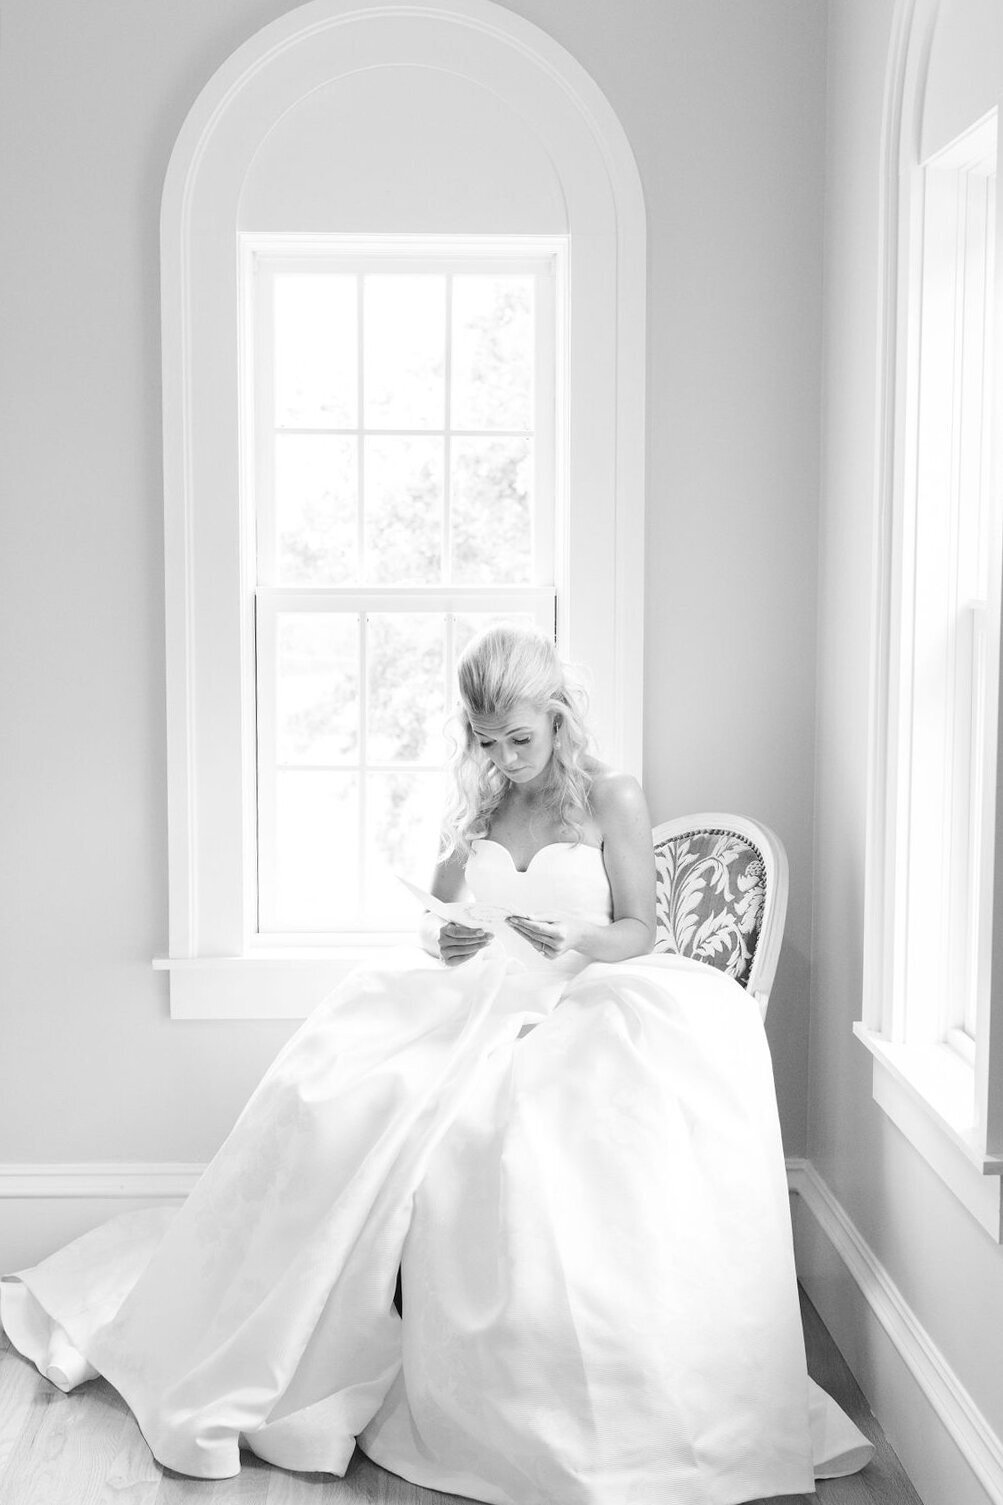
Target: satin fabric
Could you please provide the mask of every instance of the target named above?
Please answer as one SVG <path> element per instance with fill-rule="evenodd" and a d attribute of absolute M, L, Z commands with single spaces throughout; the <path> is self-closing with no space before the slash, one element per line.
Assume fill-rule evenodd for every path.
<path fill-rule="evenodd" d="M 238 1472 L 240 1447 L 289 1469 L 343 1473 L 356 1442 L 380 1464 L 417 1483 L 499 1505 L 724 1505 L 777 1494 L 811 1493 L 814 1479 L 863 1467 L 872 1448 L 828 1396 L 807 1380 L 797 1299 L 786 1182 L 769 1053 L 757 1007 L 736 983 L 704 965 L 666 956 L 605 965 L 574 955 L 524 969 L 492 944 L 469 964 L 358 971 L 318 1007 L 282 1050 L 182 1208 L 122 1214 L 0 1285 L 0 1316 L 12 1342 L 63 1390 L 101 1372 L 122 1392 L 158 1460 L 182 1473 L 219 1478 Z M 521 874 L 503 846 L 478 842 L 467 873 L 476 898 L 524 913 L 569 910 L 608 922 L 611 899 L 600 852 L 563 842 L 543 849 Z M 399 1263 L 403 1271 L 403 1322 L 391 1303 Z"/>

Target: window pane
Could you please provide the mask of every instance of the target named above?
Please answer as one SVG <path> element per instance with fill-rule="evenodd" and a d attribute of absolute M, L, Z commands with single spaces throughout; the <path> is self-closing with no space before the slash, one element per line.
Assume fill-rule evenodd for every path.
<path fill-rule="evenodd" d="M 330 585 L 351 583 L 357 576 L 357 444 L 355 438 L 301 434 L 277 434 L 275 440 L 275 497 L 278 581 L 283 585 L 313 584 Z"/>
<path fill-rule="evenodd" d="M 531 579 L 532 557 L 531 488 L 532 444 L 527 439 L 456 439 L 452 447 L 451 502 L 452 544 L 451 552 L 452 580 L 459 584 L 526 583 Z"/>
<path fill-rule="evenodd" d="M 440 762 L 444 757 L 443 724 L 445 716 L 445 616 L 432 613 L 374 614 L 367 618 L 368 723 L 367 728 L 368 759 L 372 762 Z"/>
<path fill-rule="evenodd" d="M 276 759 L 279 764 L 322 765 L 346 761 L 357 749 L 359 720 L 358 618 L 353 614 L 313 613 L 279 613 L 277 653 L 277 740 Z"/>
<path fill-rule="evenodd" d="M 351 275 L 307 274 L 277 274 L 274 280 L 275 374 L 275 424 L 281 428 L 354 428 L 357 423 L 357 301 L 356 278 Z"/>
<path fill-rule="evenodd" d="M 364 278 L 364 343 L 365 427 L 380 429 L 441 429 L 444 425 L 445 280 L 444 276 L 375 274 Z"/>
<path fill-rule="evenodd" d="M 507 624 L 524 628 L 534 628 L 537 624 L 533 614 L 524 612 L 500 613 L 471 613 L 456 614 L 454 633 L 455 652 L 458 659 L 473 637 L 479 633 L 497 625 Z"/>
<path fill-rule="evenodd" d="M 420 915 L 420 907 L 397 880 L 396 872 L 427 889 L 436 860 L 444 799 L 444 784 L 442 774 L 373 773 L 367 777 L 367 875 L 364 923 L 385 927 L 414 928 Z"/>
<path fill-rule="evenodd" d="M 443 445 L 440 439 L 386 438 L 366 440 L 365 456 L 365 576 L 368 581 L 384 584 L 433 584 L 442 581 Z"/>
<path fill-rule="evenodd" d="M 533 279 L 526 276 L 458 275 L 453 281 L 452 356 L 452 428 L 457 429 L 488 429 L 531 430 L 533 426 L 533 368 L 534 346 Z"/>
<path fill-rule="evenodd" d="M 353 773 L 280 771 L 276 780 L 276 869 L 275 922 L 278 930 L 309 931 L 354 928 L 358 922 L 358 779 Z"/>

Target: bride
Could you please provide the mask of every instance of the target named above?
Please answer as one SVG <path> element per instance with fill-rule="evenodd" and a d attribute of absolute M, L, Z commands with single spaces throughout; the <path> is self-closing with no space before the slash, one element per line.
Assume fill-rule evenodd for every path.
<path fill-rule="evenodd" d="M 0 1317 L 12 1343 L 64 1391 L 101 1373 L 123 1394 L 159 1462 L 183 1473 L 215 1479 L 239 1472 L 241 1447 L 287 1469 L 343 1474 L 357 1442 L 371 1459 L 417 1484 L 500 1505 L 717 1505 L 813 1491 L 813 1480 L 863 1468 L 872 1446 L 805 1372 L 785 1175 L 769 1052 L 756 1002 L 722 972 L 676 956 L 654 955 L 654 868 L 649 818 L 640 786 L 590 755 L 580 699 L 549 642 L 532 632 L 497 627 L 473 642 L 459 664 L 461 743 L 433 895 L 436 905 L 476 901 L 471 919 L 423 917 L 424 965 L 358 970 L 321 1003 L 282 1049 L 182 1208 L 124 1213 L 0 1284 Z"/>

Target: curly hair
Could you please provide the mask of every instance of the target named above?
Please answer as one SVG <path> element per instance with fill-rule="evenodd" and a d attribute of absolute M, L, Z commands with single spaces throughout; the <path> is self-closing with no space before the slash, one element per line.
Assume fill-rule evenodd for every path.
<path fill-rule="evenodd" d="M 459 733 L 451 762 L 453 787 L 443 823 L 441 858 L 457 855 L 464 860 L 470 855 L 473 838 L 486 835 L 492 818 L 510 786 L 506 778 L 482 752 L 470 722 L 507 717 L 517 705 L 528 704 L 535 711 L 553 716 L 557 733 L 542 802 L 545 809 L 580 842 L 588 814 L 592 777 L 587 765 L 592 753 L 592 740 L 586 725 L 587 701 L 585 691 L 559 657 L 552 642 L 536 630 L 503 625 L 487 629 L 469 644 L 457 664 L 459 699 L 456 718 Z"/>

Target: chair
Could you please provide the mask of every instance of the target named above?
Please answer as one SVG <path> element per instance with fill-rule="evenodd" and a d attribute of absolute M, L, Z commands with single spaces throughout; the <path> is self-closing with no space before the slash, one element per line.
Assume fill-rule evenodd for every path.
<path fill-rule="evenodd" d="M 768 827 L 744 817 L 713 813 L 676 818 L 658 825 L 652 833 L 656 859 L 656 938 L 653 952 L 674 952 L 725 970 L 755 997 L 765 1019 L 783 934 L 788 896 L 788 862 L 782 842 Z"/>

